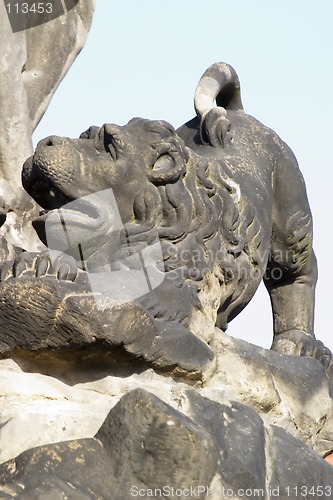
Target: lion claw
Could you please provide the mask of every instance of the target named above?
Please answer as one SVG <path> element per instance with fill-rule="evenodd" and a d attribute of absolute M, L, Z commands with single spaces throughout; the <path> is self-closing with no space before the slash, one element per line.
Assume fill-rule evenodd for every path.
<path fill-rule="evenodd" d="M 47 276 L 53 276 L 60 280 L 70 281 L 74 281 L 78 273 L 77 265 L 75 259 L 65 254 L 59 254 L 53 259 L 48 250 L 40 254 L 33 252 L 23 252 L 13 261 L 7 261 L 2 267 L 0 273 L 0 281 L 5 281 L 11 278 L 19 278 L 23 276 L 27 277 L 40 278 Z"/>
<path fill-rule="evenodd" d="M 301 356 L 314 358 L 321 362 L 325 369 L 330 365 L 332 358 L 332 353 L 322 342 L 311 335 L 299 330 L 292 330 L 275 335 L 272 347 L 273 350 L 281 354 Z"/>

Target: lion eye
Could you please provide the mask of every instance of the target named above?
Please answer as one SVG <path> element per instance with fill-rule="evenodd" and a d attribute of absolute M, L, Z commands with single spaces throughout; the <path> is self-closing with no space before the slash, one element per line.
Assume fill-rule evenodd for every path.
<path fill-rule="evenodd" d="M 175 165 L 174 159 L 168 154 L 163 154 L 163 155 L 159 157 L 153 166 L 153 170 L 157 171 L 161 171 L 168 172 L 174 168 L 174 163 Z"/>

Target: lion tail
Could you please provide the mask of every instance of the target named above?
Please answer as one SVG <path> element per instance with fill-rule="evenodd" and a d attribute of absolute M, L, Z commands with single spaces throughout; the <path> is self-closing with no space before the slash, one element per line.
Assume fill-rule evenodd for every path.
<path fill-rule="evenodd" d="M 218 107 L 222 107 L 226 110 L 232 110 L 243 109 L 241 99 L 239 78 L 235 70 L 229 65 L 225 63 L 215 63 L 209 67 L 201 77 L 196 89 L 194 99 L 195 109 L 200 119 L 202 117 L 215 106 L 215 102 Z"/>
<path fill-rule="evenodd" d="M 208 68 L 202 76 L 196 88 L 194 99 L 194 104 L 197 115 L 200 121 L 201 135 L 204 142 L 209 142 L 214 146 L 223 145 L 224 138 L 229 128 L 230 123 L 227 117 L 227 110 L 243 110 L 242 100 L 241 102 L 240 84 L 238 76 L 234 69 L 229 65 L 225 63 L 215 63 Z"/>

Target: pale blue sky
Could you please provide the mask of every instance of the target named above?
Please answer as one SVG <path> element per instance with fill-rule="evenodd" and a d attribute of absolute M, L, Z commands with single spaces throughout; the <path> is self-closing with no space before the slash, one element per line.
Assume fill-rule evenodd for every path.
<path fill-rule="evenodd" d="M 316 335 L 333 350 L 333 321 L 331 313 L 331 285 L 333 274 L 330 262 L 330 250 L 333 246 L 331 207 L 333 176 L 332 141 L 333 91 L 333 4 L 332 0 L 253 0 L 239 0 L 235 2 L 220 0 L 170 0 L 166 2 L 155 0 L 97 0 L 94 22 L 85 47 L 59 88 L 35 134 L 35 141 L 47 135 L 56 134 L 74 137 L 91 124 L 101 125 L 106 122 L 124 124 L 134 116 L 167 120 L 177 127 L 194 116 L 193 95 L 199 77 L 212 62 L 223 61 L 233 65 L 240 77 L 244 109 L 275 130 L 294 150 L 305 178 L 315 223 L 315 248 L 319 263 L 320 276 L 317 291 L 316 322 Z M 270 305 L 265 290 L 259 290 L 257 296 L 242 314 L 231 323 L 228 333 L 269 348 L 272 337 Z"/>

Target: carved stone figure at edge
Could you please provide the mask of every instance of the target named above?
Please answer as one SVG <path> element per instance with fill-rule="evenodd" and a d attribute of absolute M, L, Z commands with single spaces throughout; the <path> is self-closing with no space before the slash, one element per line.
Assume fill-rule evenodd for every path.
<path fill-rule="evenodd" d="M 153 365 L 166 366 L 178 365 L 183 369 L 195 369 L 212 360 L 213 354 L 208 346 L 218 327 L 225 331 L 228 323 L 248 304 L 263 278 L 270 295 L 274 319 L 274 338 L 272 348 L 281 353 L 316 357 L 327 367 L 331 358 L 331 352 L 313 336 L 314 293 L 317 274 L 316 261 L 312 248 L 312 220 L 303 179 L 293 153 L 274 132 L 243 111 L 238 78 L 231 66 L 220 63 L 210 67 L 200 81 L 195 94 L 197 117 L 176 131 L 166 122 L 135 118 L 124 126 L 106 124 L 101 127 L 92 127 L 75 140 L 52 136 L 42 140 L 23 167 L 23 187 L 45 210 L 33 223 L 42 241 L 46 243 L 45 225 L 52 215 L 60 213 L 76 227 L 75 241 L 84 241 L 88 230 L 95 237 L 85 244 L 85 262 L 82 270 L 73 249 L 69 250 L 52 266 L 47 255 L 23 254 L 21 261 L 7 266 L 2 275 L 1 296 L 9 297 L 8 289 L 27 285 L 31 297 L 38 297 L 38 308 L 32 302 L 23 306 L 25 315 L 30 306 L 36 312 L 44 300 L 39 298 L 47 288 L 49 308 L 59 309 L 61 300 L 66 302 L 60 313 L 42 311 L 42 317 L 53 326 L 69 307 L 67 298 L 87 287 L 86 270 L 93 273 L 101 264 L 101 254 L 111 267 L 129 257 L 128 237 L 132 243 L 131 252 L 147 247 L 158 235 L 161 245 L 166 277 L 158 287 L 127 305 L 118 306 L 111 302 L 103 311 L 93 312 L 93 296 L 89 305 L 89 311 L 75 328 L 77 345 L 84 345 L 83 334 L 77 333 L 83 321 L 92 325 L 93 343 L 102 342 L 120 346 L 136 357 L 141 357 Z M 114 231 L 102 203 L 87 204 L 80 212 L 63 206 L 75 200 L 109 188 L 113 190 L 126 236 L 123 245 L 113 247 L 115 238 L 122 238 L 121 232 Z M 7 356 L 15 348 L 39 350 L 54 348 L 55 334 L 36 340 L 35 323 L 33 339 L 11 344 L 3 333 L 0 350 Z M 111 327 L 132 309 L 141 328 L 134 334 L 129 333 L 135 322 L 128 320 L 125 338 L 123 329 Z M 66 347 L 70 329 L 67 325 L 56 348 Z M 9 298 L 3 308 L 5 327 L 13 331 L 7 312 Z M 183 359 L 192 357 L 198 365 L 189 367 Z M 97 321 L 107 329 L 107 333 L 98 333 Z M 148 271 L 155 261 L 146 262 Z M 52 243 L 57 251 L 57 240 L 55 236 Z M 51 304 L 55 294 L 59 302 Z M 84 296 L 86 308 L 89 294 Z"/>
<path fill-rule="evenodd" d="M 80 0 L 71 10 L 70 2 L 66 2 L 67 12 L 52 21 L 18 32 L 13 33 L 6 9 L 6 2 L 0 2 L 0 45 L 1 49 L 0 70 L 0 118 L 2 134 L 0 136 L 0 193 L 7 219 L 1 230 L 0 237 L 0 263 L 8 257 L 12 257 L 19 246 L 29 250 L 36 250 L 38 243 L 36 236 L 31 229 L 31 219 L 37 213 L 35 203 L 26 195 L 21 184 L 21 168 L 25 159 L 33 153 L 32 134 L 44 114 L 55 91 L 84 45 L 92 22 L 95 0 Z"/>

